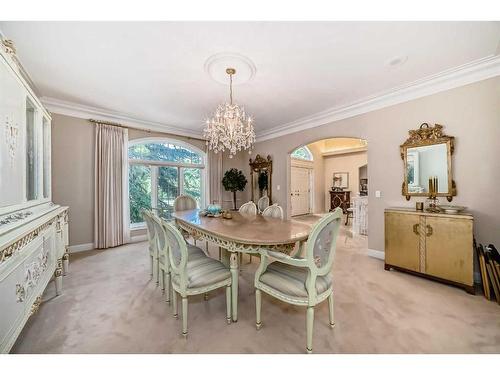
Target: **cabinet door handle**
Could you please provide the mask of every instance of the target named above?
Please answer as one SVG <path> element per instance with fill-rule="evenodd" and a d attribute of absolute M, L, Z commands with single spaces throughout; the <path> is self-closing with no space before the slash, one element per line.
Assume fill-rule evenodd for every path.
<path fill-rule="evenodd" d="M 433 230 L 432 226 L 428 225 L 426 225 L 427 230 L 426 235 L 428 237 L 432 236 L 433 232 Z"/>
<path fill-rule="evenodd" d="M 418 235 L 420 234 L 419 232 L 419 228 L 420 224 L 416 223 L 418 224 L 414 224 L 413 226 L 413 230 L 414 234 Z"/>

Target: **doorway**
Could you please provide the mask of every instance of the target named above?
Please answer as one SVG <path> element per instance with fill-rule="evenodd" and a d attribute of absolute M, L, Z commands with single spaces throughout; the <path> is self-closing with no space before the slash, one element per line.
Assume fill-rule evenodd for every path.
<path fill-rule="evenodd" d="M 305 215 L 312 213 L 312 199 L 311 194 L 313 190 L 312 181 L 312 168 L 300 166 L 291 166 L 291 216 Z"/>

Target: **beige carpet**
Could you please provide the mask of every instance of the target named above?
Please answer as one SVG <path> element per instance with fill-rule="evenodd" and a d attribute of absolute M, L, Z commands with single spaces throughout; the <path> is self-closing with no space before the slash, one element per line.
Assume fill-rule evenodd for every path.
<path fill-rule="evenodd" d="M 253 276 L 257 261 L 250 265 L 244 265 L 240 280 L 239 321 L 230 325 L 225 321 L 225 297 L 223 291 L 211 293 L 208 303 L 201 297 L 189 298 L 189 336 L 185 340 L 181 335 L 181 321 L 174 319 L 161 291 L 149 278 L 146 243 L 139 243 L 102 251 L 93 251 L 71 255 L 70 274 L 64 277 L 64 294 L 56 298 L 52 283 L 46 290 L 40 311 L 30 319 L 13 349 L 12 353 L 303 353 L 305 348 L 305 310 L 279 302 L 264 295 L 262 312 L 263 326 L 259 332 L 255 328 L 255 311 Z M 328 325 L 328 307 L 325 302 L 317 308 L 315 316 L 314 339 L 314 353 L 461 353 L 500 352 L 500 306 L 486 300 L 480 295 L 472 296 L 459 289 L 395 271 L 383 271 L 383 261 L 367 257 L 365 238 L 347 238 L 342 236 L 339 240 L 336 261 L 333 269 L 336 298 L 336 328 L 331 330 Z M 214 255 L 218 252 L 214 246 L 210 251 Z"/>

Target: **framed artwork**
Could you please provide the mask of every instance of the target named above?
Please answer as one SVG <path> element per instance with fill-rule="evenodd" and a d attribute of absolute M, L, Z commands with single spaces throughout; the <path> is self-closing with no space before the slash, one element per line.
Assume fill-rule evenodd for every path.
<path fill-rule="evenodd" d="M 333 183 L 332 188 L 335 190 L 340 190 L 347 189 L 349 186 L 349 173 L 347 172 L 335 172 L 333 175 Z"/>

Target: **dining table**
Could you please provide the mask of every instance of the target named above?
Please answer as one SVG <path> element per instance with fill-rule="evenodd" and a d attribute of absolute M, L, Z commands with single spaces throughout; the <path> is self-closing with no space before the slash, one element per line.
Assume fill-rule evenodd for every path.
<path fill-rule="evenodd" d="M 231 218 L 205 216 L 203 210 L 196 209 L 172 212 L 172 216 L 177 226 L 195 239 L 208 241 L 217 244 L 222 251 L 222 262 L 230 268 L 232 280 L 231 291 L 232 319 L 235 323 L 238 318 L 238 278 L 239 272 L 238 253 L 258 254 L 262 251 L 272 251 L 290 254 L 296 247 L 300 249 L 307 239 L 311 230 L 312 225 L 294 220 L 283 220 L 278 218 L 266 217 L 259 214 L 255 215 L 244 214 L 237 212 L 231 212 Z"/>

